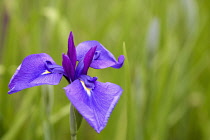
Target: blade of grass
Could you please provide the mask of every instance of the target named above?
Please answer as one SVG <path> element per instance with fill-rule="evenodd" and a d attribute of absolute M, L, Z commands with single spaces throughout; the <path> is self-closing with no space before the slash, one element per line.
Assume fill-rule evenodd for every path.
<path fill-rule="evenodd" d="M 130 71 L 129 62 L 127 54 L 127 52 L 126 47 L 124 42 L 123 44 L 123 53 L 125 57 L 124 68 L 125 66 L 125 89 L 124 94 L 128 95 L 127 96 L 127 104 L 126 102 L 127 108 L 127 134 L 126 139 L 130 140 L 134 140 L 135 138 L 135 134 L 136 130 L 135 121 L 134 109 L 133 102 L 134 104 L 133 95 L 131 91 L 131 78 Z"/>

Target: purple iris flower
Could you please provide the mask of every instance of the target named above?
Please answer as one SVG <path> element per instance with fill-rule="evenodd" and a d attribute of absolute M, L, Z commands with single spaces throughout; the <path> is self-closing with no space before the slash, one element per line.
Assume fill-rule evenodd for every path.
<path fill-rule="evenodd" d="M 119 56 L 118 61 L 116 61 L 115 57 L 103 46 L 97 41 L 86 41 L 81 43 L 75 48 L 72 31 L 70 33 L 68 43 L 68 49 L 67 54 L 62 54 L 62 66 L 57 65 L 49 55 L 44 53 L 30 55 L 25 58 L 22 63 L 17 69 L 10 81 L 9 86 L 10 91 L 7 93 L 11 94 L 22 90 L 30 87 L 42 85 L 46 84 L 51 85 L 57 85 L 60 81 L 63 76 L 67 79 L 70 84 L 64 88 L 66 95 L 73 105 L 78 111 L 86 120 L 98 133 L 106 126 L 108 119 L 122 92 L 121 87 L 115 84 L 107 82 L 108 83 L 104 83 L 97 81 L 97 77 L 91 77 L 87 75 L 89 67 L 97 69 L 101 69 L 109 67 L 117 68 L 121 68 L 124 62 L 124 55 Z"/>

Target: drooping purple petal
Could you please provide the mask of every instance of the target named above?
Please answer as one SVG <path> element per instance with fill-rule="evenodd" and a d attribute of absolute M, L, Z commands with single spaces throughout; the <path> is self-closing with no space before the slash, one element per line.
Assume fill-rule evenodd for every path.
<path fill-rule="evenodd" d="M 76 64 L 76 59 L 77 61 L 76 55 L 76 51 L 74 43 L 73 33 L 71 31 L 68 39 L 68 50 L 67 54 L 71 61 L 73 68 L 75 68 Z"/>
<path fill-rule="evenodd" d="M 124 55 L 120 55 L 118 58 L 118 63 L 117 63 L 111 67 L 118 69 L 122 67 L 124 63 L 125 58 Z"/>
<path fill-rule="evenodd" d="M 58 65 L 56 65 L 52 58 L 47 54 L 43 53 L 39 53 L 41 54 L 33 54 L 28 56 L 24 59 L 22 63 L 18 68 L 13 76 L 10 81 L 9 86 L 10 91 L 7 93 L 11 94 L 17 92 L 21 90 L 35 86 L 46 84 L 53 85 L 57 85 L 60 81 L 62 77 L 63 73 L 61 71 L 57 72 L 54 72 L 52 67 L 51 68 L 49 68 L 47 63 L 45 62 L 50 62 L 51 64 L 51 66 L 55 65 L 58 69 Z"/>
<path fill-rule="evenodd" d="M 101 69 L 109 67 L 117 68 L 121 68 L 124 62 L 124 57 L 122 54 L 118 59 L 118 61 L 116 61 L 116 60 L 112 53 L 107 50 L 104 46 L 97 41 L 87 41 L 80 43 L 76 48 L 77 56 L 77 60 L 80 61 L 82 60 L 85 55 L 90 49 L 91 48 L 97 46 L 97 48 L 94 55 L 94 58 L 90 66 L 91 67 L 97 69 Z"/>
<path fill-rule="evenodd" d="M 115 84 L 107 82 L 108 83 L 103 83 L 95 81 L 94 83 L 95 85 L 94 89 L 90 89 L 86 87 L 84 81 L 78 79 L 66 87 L 64 88 L 66 92 L 66 94 L 68 98 L 74 106 L 86 120 L 98 133 L 105 127 L 112 111 L 118 100 L 122 92 L 122 91 L 121 87 Z"/>
<path fill-rule="evenodd" d="M 62 65 L 64 70 L 67 77 L 72 81 L 74 80 L 75 72 L 75 70 L 73 66 L 71 61 L 67 55 L 63 54 L 62 57 L 63 58 Z"/>

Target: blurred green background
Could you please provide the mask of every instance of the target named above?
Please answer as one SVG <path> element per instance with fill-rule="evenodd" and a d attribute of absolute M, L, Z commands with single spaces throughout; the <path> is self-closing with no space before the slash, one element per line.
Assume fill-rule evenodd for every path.
<path fill-rule="evenodd" d="M 210 140 L 210 66 L 209 62 L 210 46 L 210 1 L 182 0 L 105 0 L 101 1 L 93 0 L 22 0 L 0 0 L 0 139 L 5 140 L 43 140 L 61 140 L 70 139 L 69 120 L 69 107 L 70 103 L 65 94 L 62 88 L 68 84 L 63 78 L 60 85 L 54 86 L 45 86 L 35 87 L 10 95 L 7 94 L 9 81 L 18 66 L 27 55 L 38 53 L 48 53 L 61 66 L 61 54 L 67 52 L 67 41 L 70 30 L 74 32 L 75 44 L 88 40 L 96 40 L 100 42 L 117 57 L 122 54 L 127 55 L 125 65 L 119 70 L 110 68 L 99 70 L 89 69 L 89 75 L 98 77 L 99 81 L 116 83 L 122 87 L 124 91 L 110 118 L 106 127 L 100 134 L 97 134 L 88 124 L 84 119 L 78 133 L 78 140 Z"/>

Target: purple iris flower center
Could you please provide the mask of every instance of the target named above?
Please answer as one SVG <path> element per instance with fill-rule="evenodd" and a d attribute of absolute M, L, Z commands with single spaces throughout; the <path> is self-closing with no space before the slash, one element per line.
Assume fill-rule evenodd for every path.
<path fill-rule="evenodd" d="M 85 41 L 79 44 L 75 47 L 73 38 L 73 34 L 71 31 L 68 40 L 68 49 L 67 54 L 62 54 L 62 66 L 57 65 L 54 61 L 49 55 L 45 53 L 35 54 L 30 55 L 25 58 L 12 77 L 8 86 L 10 90 L 8 93 L 11 94 L 22 90 L 28 88 L 47 84 L 48 85 L 55 85 L 59 84 L 62 77 L 65 77 L 69 83 L 64 89 L 67 97 L 72 104 L 89 124 L 99 133 L 105 127 L 107 123 L 111 113 L 118 101 L 123 91 L 121 87 L 115 84 L 108 82 L 104 83 L 97 81 L 97 77 L 92 77 L 88 75 L 88 71 L 89 67 L 96 69 L 102 69 L 110 67 L 118 69 L 122 67 L 124 62 L 124 56 L 122 55 L 118 57 L 118 60 L 116 60 L 112 53 L 107 50 L 104 46 L 97 41 Z"/>
<path fill-rule="evenodd" d="M 73 82 L 74 80 L 79 79 L 83 86 L 86 91 L 86 92 L 90 92 L 89 90 L 95 89 L 93 88 L 95 87 L 94 83 L 97 79 L 97 77 L 91 77 L 87 75 L 86 75 L 89 67 L 85 69 L 85 65 L 83 61 L 84 61 L 85 57 L 82 61 L 78 62 L 78 64 L 75 69 L 75 71 L 70 71 L 71 68 L 69 67 L 72 65 L 71 62 L 74 61 L 69 58 L 70 61 L 67 61 L 63 60 L 64 63 L 67 63 L 65 64 L 63 64 L 64 70 L 62 71 L 62 68 L 58 67 L 55 65 L 51 65 L 53 69 L 53 71 L 57 72 L 63 72 L 63 73 L 66 77 L 67 81 L 69 81 L 69 83 Z M 94 54 L 97 54 L 95 53 L 93 51 L 92 56 L 89 61 L 93 61 L 91 60 L 94 59 Z M 67 59 L 67 57 L 63 57 L 63 59 Z M 72 78 L 71 75 L 74 75 Z M 66 74 L 69 73 L 71 74 Z M 68 69 L 69 71 L 67 71 Z"/>

